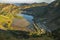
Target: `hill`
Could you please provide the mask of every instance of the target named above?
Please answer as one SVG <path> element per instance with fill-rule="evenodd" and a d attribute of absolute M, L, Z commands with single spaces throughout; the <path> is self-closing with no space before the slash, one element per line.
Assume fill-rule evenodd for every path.
<path fill-rule="evenodd" d="M 60 7 L 60 2 L 56 1 L 55 1 L 51 3 L 46 6 L 40 6 L 29 8 L 23 10 L 24 12 L 22 12 L 24 14 L 31 15 L 35 17 L 37 19 L 43 19 L 41 20 L 44 25 L 44 21 L 45 23 L 46 21 L 45 25 L 49 28 L 48 29 L 52 30 L 52 31 L 59 28 L 60 24 L 59 26 L 60 22 L 59 21 L 60 14 L 59 16 L 60 10 L 59 11 Z M 53 28 L 50 28 L 51 27 L 53 26 L 53 27 Z M 52 29 L 54 28 L 55 27 L 55 29 Z M 26 12 L 25 14 L 25 10 Z M 53 23 L 52 24 L 52 22 L 53 22 Z M 55 25 L 55 23 L 56 23 L 56 24 Z M 48 25 L 49 26 L 47 26 L 47 25 Z M 58 27 L 57 28 L 57 26 L 58 26 Z"/>
<path fill-rule="evenodd" d="M 22 30 L 26 29 L 25 30 L 27 29 L 25 27 L 29 25 L 29 23 L 24 17 L 16 15 L 19 14 L 20 10 L 19 7 L 12 4 L 8 4 L 0 3 L 0 29 L 5 30 L 12 30 L 10 29 L 14 30 L 18 29 L 17 30 L 23 29 Z M 9 27 L 4 27 L 7 25 L 8 26 L 9 25 L 11 26 Z M 9 24 L 8 22 L 9 20 Z M 5 23 L 6 25 L 4 25 Z M 11 23 L 12 24 L 10 24 L 10 23 Z M 16 25 L 16 23 L 17 23 L 17 24 Z M 20 27 L 21 27 L 21 28 L 20 29 Z"/>

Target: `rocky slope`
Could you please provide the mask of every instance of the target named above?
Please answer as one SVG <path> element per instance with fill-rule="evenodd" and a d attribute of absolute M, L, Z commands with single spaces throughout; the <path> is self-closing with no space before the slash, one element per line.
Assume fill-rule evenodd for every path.
<path fill-rule="evenodd" d="M 59 22 L 60 18 L 59 20 L 60 16 L 60 2 L 59 1 L 55 1 L 51 3 L 46 6 L 33 7 L 31 8 L 26 9 L 22 10 L 27 12 L 23 12 L 23 14 L 31 15 L 35 17 L 36 19 L 40 19 L 44 25 L 45 24 L 47 27 L 47 28 L 51 30 L 52 31 L 57 29 L 60 28 L 59 25 L 60 27 L 60 20 Z M 46 23 L 44 23 L 44 22 L 45 22 Z M 53 30 L 53 28 L 54 28 L 54 29 Z"/>
<path fill-rule="evenodd" d="M 47 22 L 46 23 L 47 27 L 51 30 L 55 30 L 59 28 L 60 28 L 60 2 L 55 1 L 53 2 L 47 6 L 47 8 L 46 12 L 44 16 L 45 19 L 46 17 Z"/>

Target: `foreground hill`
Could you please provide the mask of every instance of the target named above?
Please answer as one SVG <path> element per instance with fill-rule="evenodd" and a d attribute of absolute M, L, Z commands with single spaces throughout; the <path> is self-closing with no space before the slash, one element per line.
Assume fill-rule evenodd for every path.
<path fill-rule="evenodd" d="M 38 40 L 36 39 L 41 40 L 54 40 L 54 39 L 47 36 L 35 37 L 30 37 L 30 39 L 28 35 L 27 37 L 27 34 L 24 34 L 28 32 L 26 32 L 22 31 L 24 32 L 20 31 L 19 30 L 19 34 L 18 31 L 8 31 L 0 30 L 0 40 Z M 15 33 L 13 32 L 17 32 L 17 34 Z"/>

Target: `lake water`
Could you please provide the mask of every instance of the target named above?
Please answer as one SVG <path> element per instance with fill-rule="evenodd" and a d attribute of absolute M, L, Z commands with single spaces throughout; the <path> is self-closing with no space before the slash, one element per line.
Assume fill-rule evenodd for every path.
<path fill-rule="evenodd" d="M 32 21 L 33 17 L 34 16 L 24 14 L 20 14 L 20 16 L 22 16 L 28 21 L 31 23 L 34 22 Z"/>

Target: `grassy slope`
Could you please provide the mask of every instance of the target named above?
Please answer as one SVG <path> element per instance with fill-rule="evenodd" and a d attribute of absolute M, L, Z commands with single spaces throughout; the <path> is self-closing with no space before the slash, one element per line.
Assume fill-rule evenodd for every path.
<path fill-rule="evenodd" d="M 15 18 L 20 20 L 21 21 L 22 21 L 22 23 L 19 24 L 22 24 L 21 27 L 23 24 L 23 21 L 27 24 L 29 23 L 21 16 L 16 16 L 17 12 L 18 14 L 20 10 L 19 11 L 19 7 L 12 4 L 1 4 L 0 2 L 0 30 L 2 28 L 3 29 L 7 29 L 1 26 L 4 25 L 1 23 L 5 23 L 9 21 L 13 21 L 15 20 L 11 20 Z M 1 16 L 2 15 L 4 16 Z M 22 19 L 23 19 L 24 20 L 22 20 Z M 17 19 L 17 21 L 18 21 L 18 20 Z M 16 22 L 15 21 L 15 23 L 16 23 Z M 25 25 L 24 24 L 24 26 L 25 26 Z"/>

